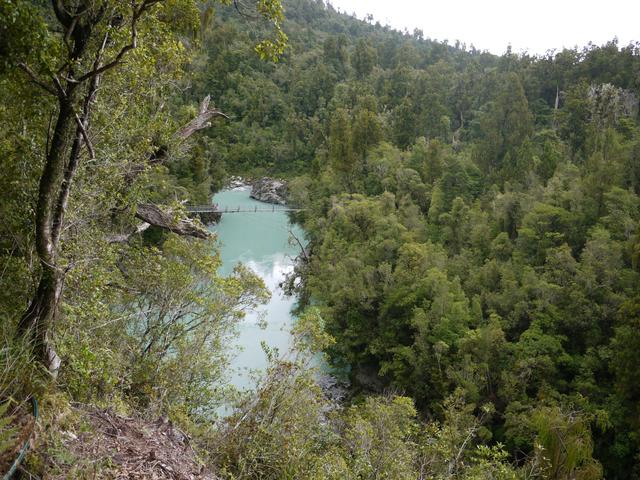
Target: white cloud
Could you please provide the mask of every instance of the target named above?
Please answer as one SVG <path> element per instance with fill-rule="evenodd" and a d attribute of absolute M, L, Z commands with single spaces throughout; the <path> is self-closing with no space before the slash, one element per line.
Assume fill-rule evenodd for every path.
<path fill-rule="evenodd" d="M 425 37 L 441 40 L 447 39 L 451 45 L 456 39 L 480 49 L 485 49 L 497 54 L 502 54 L 510 43 L 515 52 L 526 50 L 532 53 L 543 53 L 549 49 L 570 48 L 576 46 L 582 47 L 590 41 L 600 45 L 618 36 L 621 46 L 640 38 L 637 21 L 640 16 L 640 0 L 610 0 L 606 2 L 596 2 L 592 0 L 539 0 L 535 2 L 526 2 L 515 0 L 453 0 L 449 1 L 401 0 L 330 0 L 335 9 L 355 14 L 361 19 L 367 14 L 372 14 L 376 20 L 400 30 L 407 29 L 411 32 L 416 28 L 423 30 Z"/>

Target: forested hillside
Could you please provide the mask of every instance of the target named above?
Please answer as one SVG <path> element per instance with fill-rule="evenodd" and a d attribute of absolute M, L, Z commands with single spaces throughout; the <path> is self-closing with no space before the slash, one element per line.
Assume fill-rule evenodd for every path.
<path fill-rule="evenodd" d="M 441 403 L 456 391 L 475 408 L 491 403 L 497 411 L 486 424 L 486 441 L 501 442 L 517 462 L 533 452 L 535 438 L 551 449 L 593 448 L 593 456 L 604 466 L 607 478 L 636 478 L 640 432 L 636 370 L 640 299 L 640 131 L 637 124 L 640 89 L 640 46 L 610 44 L 532 56 L 507 52 L 500 57 L 423 38 L 428 32 L 401 33 L 335 13 L 320 2 L 290 1 L 285 4 L 290 48 L 278 65 L 259 64 L 237 53 L 250 36 L 238 29 L 218 30 L 206 40 L 206 60 L 196 74 L 195 88 L 211 91 L 237 120 L 213 129 L 209 159 L 229 171 L 264 171 L 292 176 L 292 201 L 310 210 L 300 217 L 311 238 L 311 260 L 299 266 L 303 296 L 318 306 L 336 343 L 328 350 L 335 365 L 347 369 L 354 393 L 401 392 L 413 398 L 421 415 L 441 419 Z"/>
<path fill-rule="evenodd" d="M 500 57 L 465 45 L 431 41 L 428 32 L 403 32 L 341 14 L 320 0 L 194 2 L 190 0 L 90 0 L 39 2 L 0 0 L 0 321 L 0 471 L 29 428 L 38 432 L 24 470 L 45 478 L 110 478 L 141 474 L 153 478 L 179 478 L 176 465 L 158 457 L 175 447 L 127 454 L 90 452 L 85 445 L 111 445 L 131 427 L 183 445 L 189 469 L 199 464 L 201 478 L 256 479 L 640 479 L 640 125 L 640 44 L 589 46 L 535 56 L 508 51 Z M 220 276 L 218 246 L 207 228 L 187 216 L 184 203 L 206 204 L 231 174 L 286 177 L 290 203 L 302 210 L 291 217 L 306 229 L 308 244 L 286 286 L 301 299 L 293 352 L 266 351 L 271 364 L 253 392 L 238 393 L 228 386 L 229 342 L 244 314 L 269 296 L 261 280 L 242 265 L 229 277 Z M 323 351 L 341 388 L 318 383 L 313 360 Z M 27 419 L 27 399 L 38 397 L 42 414 L 37 423 Z"/>

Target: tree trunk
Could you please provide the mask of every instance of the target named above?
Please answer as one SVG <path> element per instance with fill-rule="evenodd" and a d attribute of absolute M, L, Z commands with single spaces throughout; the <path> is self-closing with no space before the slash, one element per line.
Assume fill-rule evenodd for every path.
<path fill-rule="evenodd" d="M 31 301 L 27 310 L 20 320 L 18 327 L 18 334 L 32 342 L 34 355 L 38 361 L 51 371 L 55 372 L 59 364 L 58 358 L 50 343 L 49 333 L 56 317 L 57 307 L 61 292 L 62 280 L 56 266 L 50 267 L 43 264 L 43 268 L 37 290 Z"/>
<path fill-rule="evenodd" d="M 49 343 L 49 333 L 57 315 L 57 310 L 62 288 L 62 273 L 58 263 L 56 225 L 56 206 L 64 176 L 65 164 L 70 142 L 73 137 L 75 121 L 73 105 L 76 94 L 76 87 L 69 84 L 66 93 L 59 96 L 59 113 L 42 175 L 40 179 L 36 212 L 35 238 L 37 255 L 40 261 L 41 271 L 37 289 L 28 307 L 19 322 L 17 331 L 18 335 L 29 339 L 32 343 L 37 359 L 48 368 L 55 370 L 58 363 L 57 357 Z"/>
<path fill-rule="evenodd" d="M 82 147 L 86 146 L 92 158 L 94 153 L 87 131 L 89 124 L 90 112 L 103 72 L 118 66 L 128 51 L 136 48 L 138 20 L 160 0 L 144 0 L 139 4 L 133 2 L 130 23 L 130 42 L 123 46 L 111 61 L 103 61 L 102 57 L 110 35 L 106 32 L 96 52 L 92 68 L 85 73 L 75 74 L 74 69 L 79 66 L 97 26 L 102 20 L 106 10 L 104 6 L 93 9 L 93 2 L 82 0 L 74 6 L 65 4 L 60 0 L 52 0 L 52 7 L 57 18 L 66 33 L 64 37 L 68 52 L 68 59 L 53 78 L 56 89 L 42 81 L 25 64 L 24 69 L 34 82 L 50 93 L 57 96 L 59 108 L 57 119 L 39 184 L 35 224 L 35 236 L 36 250 L 41 269 L 37 287 L 28 307 L 18 323 L 17 336 L 28 339 L 31 343 L 37 360 L 54 372 L 60 364 L 50 342 L 52 328 L 57 316 L 59 303 L 61 299 L 65 273 L 59 262 L 58 246 L 72 183 L 79 164 Z M 218 116 L 227 116 L 209 105 L 209 96 L 201 104 L 198 116 L 177 134 L 183 141 L 195 132 L 210 125 L 209 120 Z M 170 225 L 175 230 L 186 229 L 190 235 L 206 237 L 209 233 L 192 222 L 180 221 Z M 75 106 L 83 106 L 79 117 L 75 110 Z M 115 17 L 107 20 L 110 26 L 119 18 Z M 80 103 L 82 90 L 84 97 Z M 65 75 L 59 75 L 65 69 Z"/>
<path fill-rule="evenodd" d="M 93 66 L 88 72 L 75 75 L 74 69 L 81 65 L 92 36 L 105 15 L 106 4 L 96 8 L 92 1 L 82 0 L 78 2 L 64 2 L 60 0 L 52 0 L 53 11 L 64 32 L 64 40 L 68 53 L 68 57 L 59 71 L 53 75 L 54 88 L 39 79 L 27 66 L 23 68 L 34 82 L 50 93 L 57 96 L 59 109 L 55 127 L 39 184 L 36 213 L 35 232 L 36 251 L 40 262 L 41 270 L 36 291 L 18 324 L 17 335 L 31 340 L 37 360 L 54 372 L 60 363 L 50 344 L 50 337 L 61 297 L 65 273 L 59 264 L 58 246 L 72 183 L 79 164 L 82 147 L 86 145 L 91 157 L 95 155 L 87 133 L 91 106 L 98 88 L 102 73 L 119 65 L 127 52 L 136 48 L 137 36 L 137 24 L 143 14 L 161 0 L 144 0 L 139 4 L 132 2 L 130 26 L 130 40 L 110 62 L 103 62 L 102 57 L 110 35 L 106 32 L 95 54 Z M 208 110 L 208 101 L 201 113 L 205 122 L 212 116 L 219 114 L 217 110 Z M 86 84 L 84 102 L 80 103 L 80 92 Z M 82 105 L 83 109 L 79 117 L 75 107 Z M 117 17 L 107 19 L 112 28 Z M 64 70 L 66 75 L 59 75 Z M 200 128 L 199 124 L 193 127 Z"/>

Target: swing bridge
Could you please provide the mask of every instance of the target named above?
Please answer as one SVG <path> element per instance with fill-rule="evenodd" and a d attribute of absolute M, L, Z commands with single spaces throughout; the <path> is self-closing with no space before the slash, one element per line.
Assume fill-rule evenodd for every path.
<path fill-rule="evenodd" d="M 273 204 L 269 207 L 249 206 L 239 206 L 235 207 L 229 206 L 219 206 L 214 204 L 212 205 L 207 205 L 187 206 L 186 208 L 189 213 L 196 214 L 218 214 L 241 213 L 264 213 L 287 212 L 298 212 L 306 209 L 294 208 L 283 205 L 279 205 Z"/>

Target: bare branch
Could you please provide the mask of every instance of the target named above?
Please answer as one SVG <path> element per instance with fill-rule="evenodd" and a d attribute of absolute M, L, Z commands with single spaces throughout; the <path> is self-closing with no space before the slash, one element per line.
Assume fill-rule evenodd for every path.
<path fill-rule="evenodd" d="M 73 49 L 72 48 L 69 42 L 72 34 L 77 24 L 79 16 L 74 16 L 69 25 L 63 38 L 66 47 L 68 52 L 71 53 Z"/>
<path fill-rule="evenodd" d="M 69 198 L 71 185 L 80 161 L 80 153 L 84 142 L 89 153 L 91 161 L 95 159 L 95 151 L 88 135 L 87 131 L 91 110 L 91 106 L 95 98 L 96 93 L 99 86 L 101 77 L 99 75 L 92 78 L 86 95 L 83 103 L 82 120 L 76 112 L 73 113 L 76 124 L 76 132 L 74 141 L 72 147 L 68 164 L 65 166 L 63 182 L 58 197 L 55 214 L 53 221 L 52 237 L 56 243 L 60 234 Z M 94 67 L 99 66 L 108 38 L 108 33 L 105 34 L 100 48 L 96 54 L 94 62 Z"/>
<path fill-rule="evenodd" d="M 211 126 L 211 122 L 209 120 L 216 117 L 223 117 L 229 120 L 229 116 L 214 107 L 209 108 L 210 101 L 210 97 L 208 94 L 201 103 L 198 114 L 190 122 L 177 132 L 177 136 L 183 140 L 189 137 L 195 132 Z"/>
<path fill-rule="evenodd" d="M 33 82 L 42 88 L 49 93 L 54 96 L 58 96 L 58 94 L 54 88 L 50 85 L 49 85 L 38 77 L 26 64 L 21 62 L 17 66 L 26 73 L 30 77 Z"/>
<path fill-rule="evenodd" d="M 82 82 L 90 78 L 100 74 L 120 64 L 125 54 L 129 51 L 137 47 L 137 33 L 134 26 L 132 33 L 132 39 L 131 43 L 123 47 L 114 60 L 104 65 L 81 76 L 77 81 Z"/>
<path fill-rule="evenodd" d="M 248 19 L 256 20 L 260 18 L 256 15 L 252 15 L 248 14 L 242 10 L 240 3 L 238 0 L 233 0 L 233 3 L 236 10 L 240 15 Z"/>
<path fill-rule="evenodd" d="M 138 36 L 137 27 L 137 23 L 141 16 L 154 5 L 164 0 L 144 0 L 138 9 L 134 8 L 134 9 L 131 21 L 131 38 L 130 43 L 124 46 L 116 56 L 114 59 L 101 66 L 95 68 L 77 79 L 79 83 L 113 68 L 121 63 L 125 55 L 131 50 L 137 48 L 137 40 Z"/>
<path fill-rule="evenodd" d="M 54 75 L 53 77 L 54 83 L 58 91 L 57 95 L 61 98 L 66 98 L 67 96 L 67 92 L 62 85 L 58 77 Z"/>
<path fill-rule="evenodd" d="M 306 263 L 309 263 L 310 260 L 306 249 L 303 245 L 300 239 L 295 235 L 291 229 L 289 229 L 288 233 L 296 242 L 300 249 L 302 257 L 303 256 Z"/>
<path fill-rule="evenodd" d="M 83 121 L 77 114 L 75 115 L 76 121 L 90 155 L 91 160 L 95 160 L 95 151 L 89 138 L 86 128 L 89 118 L 91 105 L 94 101 L 95 97 L 100 85 L 100 76 L 96 74 L 93 78 L 87 95 L 84 102 L 83 111 Z M 100 67 L 102 56 L 109 38 L 109 34 L 107 32 L 103 38 L 100 49 L 97 53 L 93 66 L 94 70 Z"/>
<path fill-rule="evenodd" d="M 90 140 L 87 132 L 85 126 L 80 118 L 76 112 L 75 118 L 78 128 L 82 136 L 88 151 L 89 151 L 90 159 L 93 160 L 95 159 L 95 151 Z"/>
<path fill-rule="evenodd" d="M 113 235 L 108 237 L 107 240 L 108 243 L 125 243 L 129 241 L 133 236 L 138 235 L 142 233 L 148 229 L 151 225 L 146 222 L 140 223 L 142 224 L 137 225 L 134 231 L 130 233 L 118 234 Z"/>

